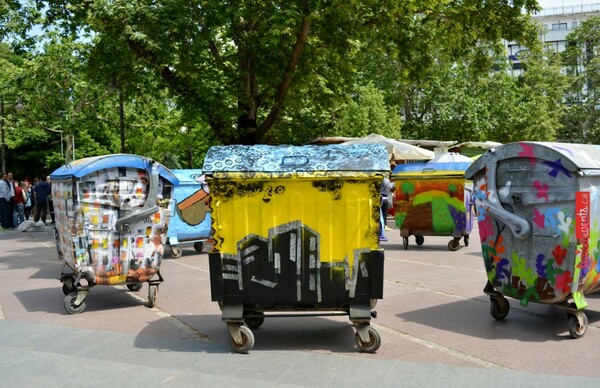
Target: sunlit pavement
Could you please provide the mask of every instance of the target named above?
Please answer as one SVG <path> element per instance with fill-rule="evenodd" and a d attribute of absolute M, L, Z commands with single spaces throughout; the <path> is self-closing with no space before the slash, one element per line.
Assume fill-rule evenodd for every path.
<path fill-rule="evenodd" d="M 0 370 L 4 386 L 63 386 L 75 384 L 85 386 L 127 385 L 172 386 L 227 386 L 237 384 L 248 386 L 463 386 L 468 387 L 525 385 L 530 386 L 599 386 L 600 380 L 600 320 L 600 300 L 594 295 L 588 296 L 588 331 L 582 339 L 574 340 L 568 335 L 566 313 L 557 307 L 531 303 L 526 309 L 511 299 L 511 311 L 504 321 L 496 321 L 490 315 L 490 299 L 482 292 L 486 279 L 476 230 L 472 233 L 469 246 L 452 253 L 447 247 L 450 237 L 426 237 L 423 246 L 416 246 L 413 236 L 406 251 L 397 230 L 386 231 L 384 299 L 379 301 L 372 324 L 381 333 L 382 345 L 375 355 L 357 352 L 354 342 L 354 331 L 347 317 L 318 317 L 268 318 L 261 327 L 253 330 L 256 344 L 248 355 L 231 353 L 229 337 L 218 306 L 210 297 L 207 253 L 194 251 L 191 245 L 184 247 L 181 259 L 164 259 L 160 269 L 165 279 L 153 308 L 146 307 L 148 286 L 137 292 L 129 292 L 124 286 L 95 286 L 87 299 L 84 313 L 72 315 L 65 312 L 63 288 L 58 280 L 61 268 L 54 245 L 52 229 L 49 225 L 30 232 L 5 231 L 0 234 Z"/>

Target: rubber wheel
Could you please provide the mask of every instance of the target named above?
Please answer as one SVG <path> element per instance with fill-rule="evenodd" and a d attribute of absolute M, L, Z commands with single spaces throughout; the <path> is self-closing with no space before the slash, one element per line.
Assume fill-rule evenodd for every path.
<path fill-rule="evenodd" d="M 264 313 L 262 312 L 252 312 L 251 315 L 256 315 L 252 317 L 245 316 L 243 319 L 244 323 L 249 327 L 253 329 L 257 329 L 258 328 L 263 324 L 265 320 Z"/>
<path fill-rule="evenodd" d="M 408 237 L 403 237 L 403 245 L 405 250 L 409 249 L 408 248 Z"/>
<path fill-rule="evenodd" d="M 416 243 L 418 246 L 422 246 L 424 242 L 424 237 L 422 236 L 415 236 Z"/>
<path fill-rule="evenodd" d="M 368 330 L 369 338 L 370 338 L 369 342 L 363 342 L 359 335 L 357 331 L 355 334 L 355 343 L 359 351 L 366 353 L 375 353 L 379 348 L 381 344 L 381 337 L 378 331 L 369 325 Z"/>
<path fill-rule="evenodd" d="M 180 258 L 182 255 L 182 250 L 179 248 L 175 246 L 171 246 L 171 256 L 174 258 Z"/>
<path fill-rule="evenodd" d="M 65 296 L 70 294 L 72 292 L 76 291 L 76 286 L 74 287 L 69 287 L 66 282 L 63 282 L 62 289 L 63 292 Z M 74 279 L 72 279 L 72 284 L 74 284 Z"/>
<path fill-rule="evenodd" d="M 497 320 L 503 320 L 508 314 L 510 309 L 510 305 L 508 301 L 504 298 L 490 298 L 491 303 L 490 306 L 490 313 L 493 318 Z"/>
<path fill-rule="evenodd" d="M 130 291 L 135 292 L 141 290 L 143 287 L 143 283 L 132 283 L 126 285 L 129 290 Z"/>
<path fill-rule="evenodd" d="M 70 293 L 65 297 L 64 302 L 64 306 L 66 311 L 70 314 L 76 314 L 80 313 L 84 311 L 86 307 L 86 305 L 85 301 L 82 301 L 80 305 L 75 305 L 75 300 L 77 299 L 78 293 L 75 291 Z"/>
<path fill-rule="evenodd" d="M 153 285 L 151 285 L 150 287 L 149 285 L 148 298 L 148 307 L 151 308 L 155 306 L 155 304 L 158 292 L 157 286 Z"/>
<path fill-rule="evenodd" d="M 469 246 L 469 236 L 467 235 L 465 235 L 463 239 L 464 240 L 464 244 L 465 246 Z"/>
<path fill-rule="evenodd" d="M 204 246 L 202 242 L 195 242 L 193 245 L 194 249 L 198 252 L 200 252 L 202 251 Z"/>
<path fill-rule="evenodd" d="M 237 353 L 247 353 L 253 348 L 255 340 L 254 341 L 254 336 L 252 332 L 248 327 L 244 326 L 240 326 L 240 332 L 242 340 L 242 344 L 236 344 L 232 337 L 229 335 L 229 340 L 232 350 Z"/>
<path fill-rule="evenodd" d="M 581 325 L 575 314 L 568 314 L 568 326 L 569 332 L 572 338 L 576 339 L 580 338 L 584 336 L 587 330 L 588 324 L 588 319 L 585 313 L 581 313 L 583 322 Z"/>
<path fill-rule="evenodd" d="M 457 251 L 458 250 L 460 245 L 458 240 L 457 240 L 454 239 L 449 241 L 448 246 L 449 250 L 453 251 Z"/>

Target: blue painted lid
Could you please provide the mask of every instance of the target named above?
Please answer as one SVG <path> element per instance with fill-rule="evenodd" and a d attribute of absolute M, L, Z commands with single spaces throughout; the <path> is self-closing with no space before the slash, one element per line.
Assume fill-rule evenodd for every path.
<path fill-rule="evenodd" d="M 453 172 L 465 172 L 472 163 L 472 162 L 430 162 L 426 163 L 419 163 L 401 164 L 396 166 L 393 171 L 393 174 L 406 173 L 410 173 L 414 172 L 417 173 L 440 172 L 444 171 Z"/>
<path fill-rule="evenodd" d="M 62 180 L 79 179 L 93 172 L 100 170 L 120 167 L 140 169 L 150 171 L 151 167 L 152 159 L 136 155 L 128 154 L 111 154 L 109 155 L 98 156 L 79 159 L 62 166 L 49 175 L 51 180 Z M 168 169 L 160 164 L 158 165 L 160 176 L 175 184 L 179 183 L 177 177 Z"/>
<path fill-rule="evenodd" d="M 179 181 L 178 185 L 198 185 L 202 183 L 197 180 L 203 175 L 203 169 L 173 169 L 169 171 L 171 171 Z"/>
<path fill-rule="evenodd" d="M 220 146 L 214 146 L 209 149 L 205 159 L 203 169 L 206 174 L 221 172 L 249 173 L 254 172 L 275 173 L 332 171 L 371 172 L 388 172 L 390 167 L 385 146 L 378 144 L 362 144 L 358 145 L 327 145 L 317 146 L 313 145 L 297 146 L 284 145 L 280 146 L 259 145 L 247 146 L 240 145 Z"/>

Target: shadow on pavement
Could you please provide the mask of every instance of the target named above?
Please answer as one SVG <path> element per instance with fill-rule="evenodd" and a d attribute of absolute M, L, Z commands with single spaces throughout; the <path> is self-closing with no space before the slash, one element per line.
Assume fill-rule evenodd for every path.
<path fill-rule="evenodd" d="M 354 329 L 349 321 L 345 322 L 316 317 L 278 318 L 271 318 L 267 317 L 264 323 L 260 328 L 251 329 L 255 339 L 254 351 L 314 351 L 324 353 L 349 354 L 357 352 L 354 343 Z M 221 319 L 221 315 L 209 315 L 199 316 L 189 316 L 173 317 L 209 337 L 201 340 L 188 341 L 196 345 L 181 344 L 181 341 L 174 342 L 170 346 L 168 342 L 160 345 L 171 351 L 204 351 L 212 353 L 233 353 L 229 344 L 229 333 L 226 325 Z M 156 321 L 146 326 L 135 343 L 136 347 L 156 349 L 155 342 L 148 340 L 164 322 Z"/>
<path fill-rule="evenodd" d="M 520 307 L 518 300 L 507 298 L 511 307 L 509 314 L 503 321 L 496 321 L 490 314 L 489 301 L 478 299 L 471 299 L 458 301 L 451 303 L 437 305 L 396 315 L 406 321 L 406 324 L 415 323 L 439 330 L 451 332 L 484 339 L 510 339 L 525 342 L 538 342 L 572 340 L 568 330 L 567 316 L 563 309 L 555 305 L 535 303 L 531 302 L 527 308 Z M 592 310 L 585 310 L 590 325 L 600 321 L 600 312 Z"/>

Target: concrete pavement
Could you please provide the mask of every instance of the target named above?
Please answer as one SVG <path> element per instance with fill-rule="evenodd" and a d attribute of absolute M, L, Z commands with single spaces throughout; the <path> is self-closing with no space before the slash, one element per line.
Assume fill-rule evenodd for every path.
<path fill-rule="evenodd" d="M 384 297 L 377 306 L 378 316 L 372 323 L 381 331 L 382 345 L 376 354 L 359 354 L 354 347 L 354 331 L 346 317 L 272 318 L 254 332 L 256 343 L 249 355 L 231 354 L 226 326 L 222 323 L 218 306 L 210 300 L 207 254 L 184 248 L 183 258 L 164 260 L 160 269 L 165 279 L 154 308 L 146 308 L 147 286 L 134 293 L 121 286 L 98 286 L 93 288 L 83 314 L 69 315 L 63 308 L 64 297 L 58 278 L 61 266 L 56 255 L 50 227 L 23 233 L 13 231 L 0 233 L 0 370 L 3 385 L 58 387 L 75 384 L 94 386 L 142 384 L 152 386 L 223 386 L 237 384 L 252 386 L 449 386 L 564 386 L 568 384 L 597 387 L 600 382 L 600 331 L 600 300 L 593 295 L 588 297 L 590 306 L 586 311 L 590 324 L 586 336 L 576 341 L 569 337 L 565 312 L 553 306 L 531 304 L 524 309 L 511 299 L 511 312 L 505 321 L 496 321 L 489 315 L 489 299 L 482 293 L 485 277 L 476 230 L 472 236 L 470 246 L 451 253 L 447 248 L 448 237 L 425 237 L 425 244 L 418 248 L 411 237 L 409 250 L 404 250 L 397 230 L 387 232 Z"/>

